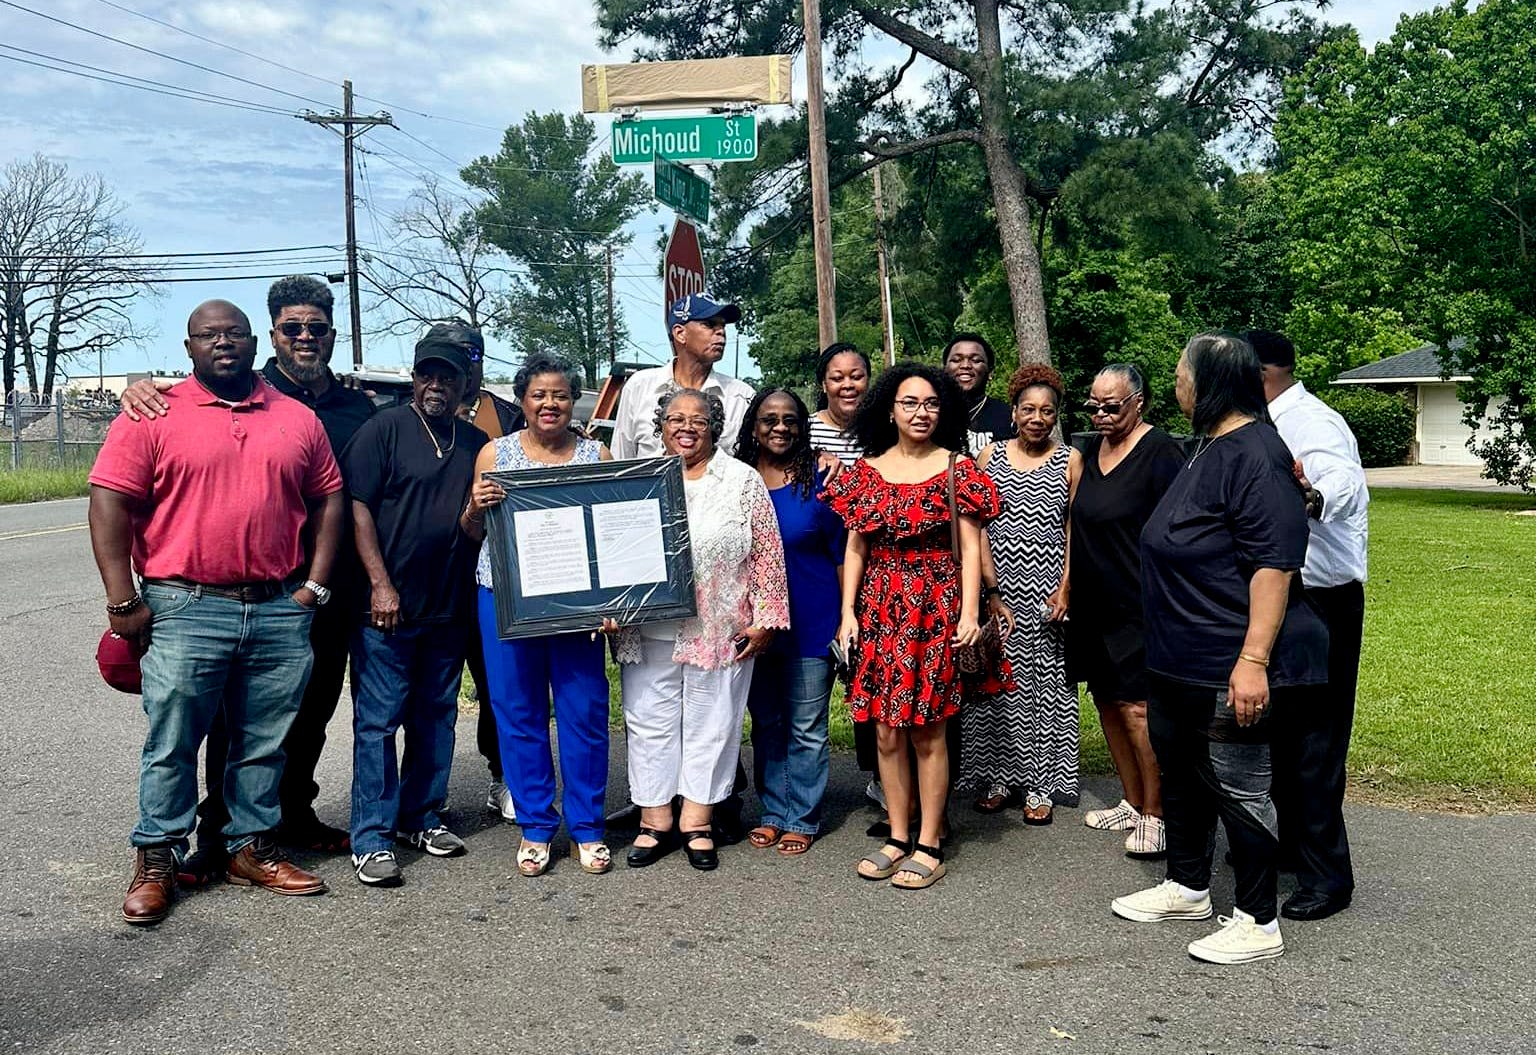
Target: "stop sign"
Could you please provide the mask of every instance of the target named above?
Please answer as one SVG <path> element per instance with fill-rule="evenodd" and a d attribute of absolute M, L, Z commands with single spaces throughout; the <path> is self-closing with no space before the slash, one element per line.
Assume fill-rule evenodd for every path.
<path fill-rule="evenodd" d="M 669 237 L 664 259 L 664 316 L 669 332 L 671 323 L 670 315 L 672 304 L 686 295 L 704 292 L 706 276 L 696 227 L 679 216 Z"/>

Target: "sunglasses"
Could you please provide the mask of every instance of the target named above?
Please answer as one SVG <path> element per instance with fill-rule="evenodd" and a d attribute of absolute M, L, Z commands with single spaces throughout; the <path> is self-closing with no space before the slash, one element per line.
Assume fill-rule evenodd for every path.
<path fill-rule="evenodd" d="M 322 339 L 334 332 L 331 323 L 319 321 L 300 322 L 296 321 L 290 321 L 279 324 L 278 330 L 286 338 L 295 339 L 306 333 L 313 339 Z"/>
<path fill-rule="evenodd" d="M 1092 416 L 1104 415 L 1109 416 L 1117 416 L 1132 400 L 1125 401 L 1100 403 L 1091 401 L 1083 403 L 1083 409 Z"/>

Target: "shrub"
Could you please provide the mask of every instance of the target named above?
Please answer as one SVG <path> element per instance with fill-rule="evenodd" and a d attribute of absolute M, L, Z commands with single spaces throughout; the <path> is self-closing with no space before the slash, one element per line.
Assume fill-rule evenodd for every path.
<path fill-rule="evenodd" d="M 1417 409 L 1402 396 L 1362 387 L 1324 388 L 1317 395 L 1340 414 L 1356 437 L 1362 463 L 1366 467 L 1403 465 L 1415 433 Z"/>

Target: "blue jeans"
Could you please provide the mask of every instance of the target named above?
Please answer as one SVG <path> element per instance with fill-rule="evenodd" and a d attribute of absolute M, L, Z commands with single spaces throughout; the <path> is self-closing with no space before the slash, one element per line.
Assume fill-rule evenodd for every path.
<path fill-rule="evenodd" d="M 513 798 L 524 837 L 532 842 L 551 842 L 562 820 L 553 803 L 556 789 L 550 737 L 550 702 L 553 695 L 565 819 L 574 840 L 585 844 L 603 839 L 608 756 L 609 688 L 606 677 L 603 642 L 580 632 L 514 640 L 499 640 L 492 590 L 478 589 L 478 602 L 491 709 L 495 715 L 505 779 Z"/>
<path fill-rule="evenodd" d="M 454 748 L 458 690 L 465 658 L 463 626 L 456 624 L 427 624 L 401 627 L 387 634 L 371 626 L 361 626 L 353 638 L 354 732 L 354 770 L 352 787 L 351 844 L 355 855 L 390 849 L 392 833 L 411 833 L 441 826 Z M 396 733 L 403 724 L 405 731 L 404 761 L 397 770 Z"/>
<path fill-rule="evenodd" d="M 183 857 L 196 822 L 198 752 L 221 706 L 228 723 L 228 760 L 222 780 L 229 818 L 222 829 L 228 851 L 236 853 L 256 836 L 276 828 L 280 819 L 278 788 L 285 761 L 283 742 L 297 712 L 313 663 L 309 635 L 313 613 L 284 593 L 262 603 L 247 603 L 178 587 L 145 582 L 141 592 L 152 614 L 150 648 L 141 661 L 144 709 L 149 721 L 140 768 L 140 819 L 130 838 L 135 847 L 169 846 Z"/>
<path fill-rule="evenodd" d="M 752 742 L 754 750 L 754 780 L 762 806 L 761 824 L 786 831 L 814 835 L 819 831 L 822 801 L 828 780 L 830 757 L 828 726 L 828 705 L 834 675 L 830 659 L 822 657 L 805 658 L 764 654 L 757 657 L 748 703 L 752 719 Z"/>

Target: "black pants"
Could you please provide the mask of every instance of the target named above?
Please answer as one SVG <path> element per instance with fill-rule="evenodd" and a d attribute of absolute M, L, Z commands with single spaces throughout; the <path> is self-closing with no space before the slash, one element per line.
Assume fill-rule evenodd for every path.
<path fill-rule="evenodd" d="M 358 617 L 355 606 L 335 596 L 330 603 L 316 611 L 311 624 L 310 638 L 314 657 L 312 671 L 292 725 L 284 740 L 285 763 L 279 786 L 279 797 L 284 825 L 302 826 L 315 820 L 313 804 L 320 790 L 314 776 L 326 737 L 326 727 L 334 714 L 345 679 L 350 638 Z M 198 808 L 198 846 L 222 845 L 221 831 L 230 818 L 222 795 L 228 751 L 228 733 L 223 710 L 216 714 L 206 742 L 205 767 L 205 796 Z"/>
<path fill-rule="evenodd" d="M 1167 838 L 1167 877 L 1193 890 L 1209 889 L 1216 822 L 1219 816 L 1226 830 L 1236 878 L 1235 905 L 1263 925 L 1276 917 L 1278 821 L 1271 795 L 1270 735 L 1275 713 L 1295 705 L 1298 696 L 1311 690 L 1272 689 L 1271 704 L 1257 723 L 1240 727 L 1223 691 L 1151 675 L 1148 715 L 1150 738 L 1159 763 Z"/>
<path fill-rule="evenodd" d="M 1333 588 L 1306 588 L 1306 594 L 1326 623 L 1330 634 L 1329 685 L 1310 690 L 1291 709 L 1276 712 L 1273 737 L 1274 797 L 1279 814 L 1282 857 L 1295 862 L 1299 890 L 1332 898 L 1350 896 L 1355 886 L 1342 807 L 1346 783 L 1346 762 L 1353 721 L 1363 629 L 1364 595 L 1362 583 L 1353 582 Z"/>
<path fill-rule="evenodd" d="M 485 664 L 482 636 L 478 618 L 472 613 L 467 623 L 466 632 L 467 663 L 475 689 L 478 706 L 476 737 L 478 751 L 486 761 L 493 781 L 502 781 L 504 776 L 498 732 L 491 703 Z"/>

